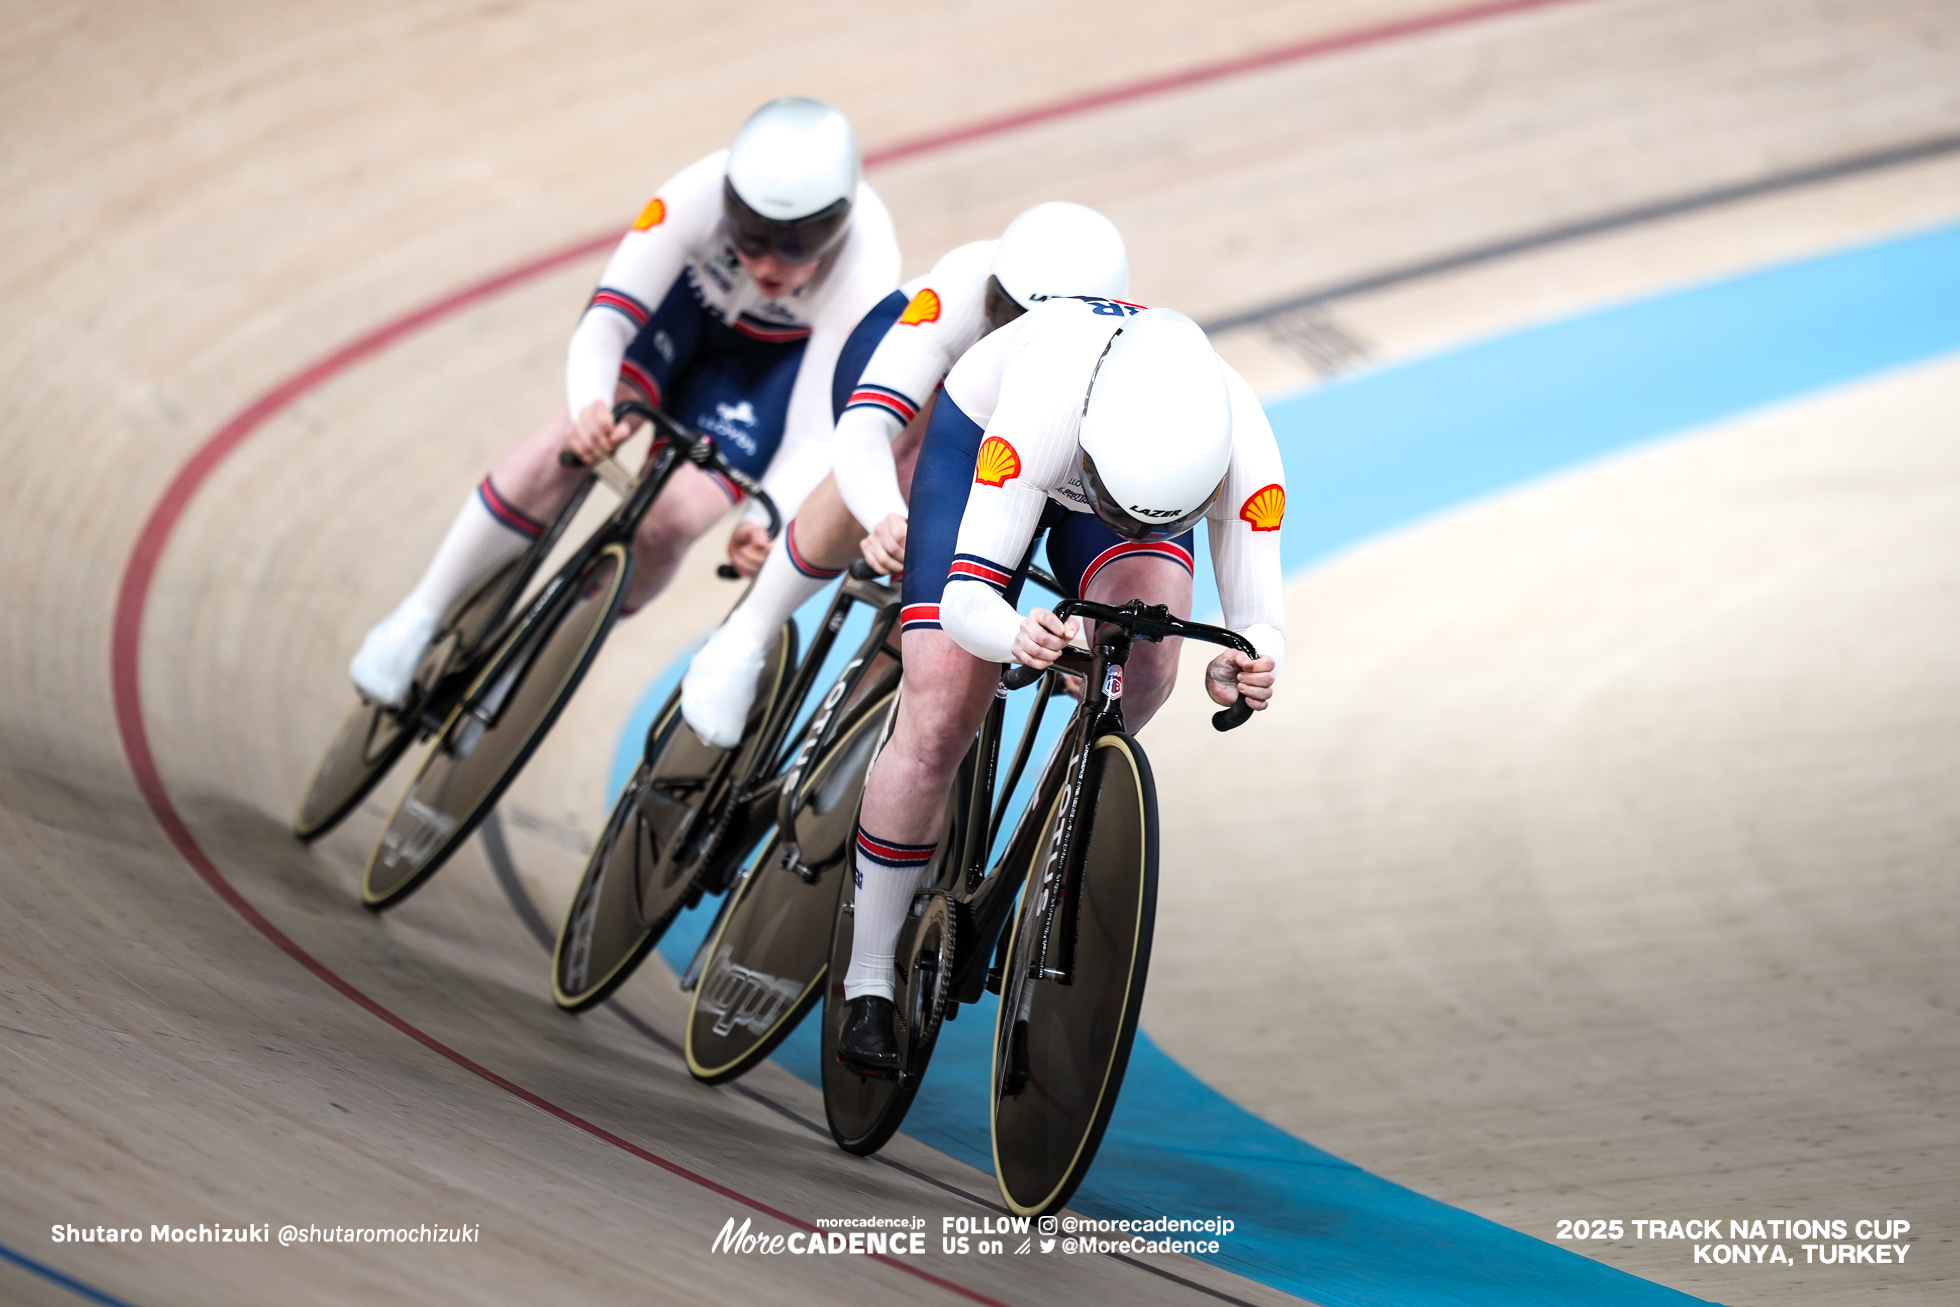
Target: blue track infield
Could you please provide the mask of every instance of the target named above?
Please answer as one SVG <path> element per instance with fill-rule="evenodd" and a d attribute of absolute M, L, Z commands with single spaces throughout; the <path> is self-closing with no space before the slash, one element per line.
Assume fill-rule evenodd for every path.
<path fill-rule="evenodd" d="M 1341 380 L 1268 406 L 1287 464 L 1290 502 L 1283 557 L 1291 574 L 1350 546 L 1484 496 L 1625 448 L 1960 349 L 1960 226 L 1953 226 L 1584 314 Z M 1602 1307 L 1699 1301 L 1393 1185 L 1278 1129 L 1217 1094 L 1140 1033 L 1121 1098 L 1095 1166 L 1071 1207 L 1093 1217 L 1227 1217 L 1238 1223 L 1211 1262 L 1327 1307 L 1515 1307 L 1516 1303 Z M 908 1134 L 991 1174 L 985 1095 L 993 1017 L 992 997 L 943 1031 L 931 1073 L 907 1121 Z M 656 679 L 627 723 L 614 763 L 613 793 L 631 772 L 653 713 L 676 684 L 685 660 Z M 818 1077 L 815 1022 L 805 1022 L 775 1056 L 789 1070 L 814 1084 Z M 711 915 L 700 910 L 675 923 L 660 951 L 677 970 L 692 956 Z M 1217 611 L 1208 568 L 1201 566 L 1197 612 Z"/>

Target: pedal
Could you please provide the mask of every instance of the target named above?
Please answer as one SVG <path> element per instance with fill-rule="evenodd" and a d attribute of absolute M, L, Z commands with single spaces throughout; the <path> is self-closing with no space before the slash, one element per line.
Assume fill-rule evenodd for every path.
<path fill-rule="evenodd" d="M 861 1081 L 880 1080 L 878 1081 L 900 1080 L 900 1073 L 890 1072 L 867 1068 L 846 1060 L 839 1054 L 833 1054 L 833 1060 Z"/>

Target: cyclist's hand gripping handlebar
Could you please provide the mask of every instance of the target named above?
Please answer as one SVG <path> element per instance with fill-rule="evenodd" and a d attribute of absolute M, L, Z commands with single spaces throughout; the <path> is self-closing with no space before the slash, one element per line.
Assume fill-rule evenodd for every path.
<path fill-rule="evenodd" d="M 1047 669 L 1040 669 L 1014 662 L 1003 674 L 1001 680 L 1003 685 L 1011 691 L 1021 689 L 1033 684 L 1047 673 Z"/>
<path fill-rule="evenodd" d="M 616 423 L 630 416 L 638 416 L 652 424 L 659 438 L 672 442 L 689 461 L 724 478 L 761 505 L 768 519 L 767 537 L 773 541 L 782 531 L 782 518 L 772 498 L 754 478 L 727 463 L 716 450 L 711 440 L 695 432 L 653 407 L 636 400 L 624 400 L 614 406 L 613 416 Z M 631 493 L 635 480 L 609 456 L 592 465 L 594 471 L 623 494 Z M 558 457 L 560 465 L 569 468 L 584 466 L 583 461 L 571 450 L 562 450 Z M 731 565 L 723 564 L 716 570 L 723 579 L 736 579 L 739 575 Z"/>
<path fill-rule="evenodd" d="M 1076 615 L 1121 626 L 1135 638 L 1157 641 L 1174 635 L 1235 649 L 1255 659 L 1258 655 L 1254 647 L 1240 635 L 1227 629 L 1176 618 L 1163 606 L 1146 606 L 1135 600 L 1120 608 L 1069 598 L 1056 606 L 1055 615 L 1065 621 Z M 1218 731 L 1229 731 L 1247 722 L 1254 710 L 1242 693 L 1232 705 L 1213 714 L 1212 723 Z M 1002 682 L 1010 690 L 1026 687 L 1042 676 L 1044 671 L 1016 664 L 1003 675 Z"/>

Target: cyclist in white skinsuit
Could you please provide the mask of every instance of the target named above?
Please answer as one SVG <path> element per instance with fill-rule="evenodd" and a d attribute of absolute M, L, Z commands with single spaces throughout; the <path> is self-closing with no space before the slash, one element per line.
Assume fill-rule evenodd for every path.
<path fill-rule="evenodd" d="M 1035 538 L 1046 529 L 1048 561 L 1066 591 L 1111 605 L 1137 598 L 1189 615 L 1193 526 L 1205 519 L 1226 625 L 1250 640 L 1258 658 L 1227 649 L 1207 667 L 1206 689 L 1222 705 L 1242 695 L 1255 710 L 1267 706 L 1285 646 L 1279 538 L 1285 498 L 1284 472 L 1270 426 L 1248 385 L 1215 355 L 1200 328 L 1182 315 L 1101 297 L 1051 300 L 974 346 L 948 375 L 914 473 L 902 612 L 904 679 L 894 729 L 867 777 L 855 854 L 856 902 L 839 1059 L 868 1074 L 889 1073 L 900 1060 L 893 1027 L 893 946 L 940 832 L 950 782 L 995 694 L 1003 662 L 1046 668 L 1078 631 L 1039 607 L 1023 618 L 1011 603 Z M 1179 641 L 1136 644 L 1124 672 L 1124 713 L 1132 731 L 1145 725 L 1174 686 Z"/>
<path fill-rule="evenodd" d="M 399 704 L 444 613 L 482 579 L 522 552 L 567 503 L 585 472 L 558 461 L 567 449 L 588 463 L 610 452 L 630 432 L 611 421 L 614 400 L 636 394 L 712 437 L 728 462 L 762 482 L 787 519 L 829 467 L 829 390 L 838 353 L 859 320 L 896 284 L 900 257 L 890 217 L 876 194 L 861 180 L 856 138 L 842 113 L 814 101 L 790 99 L 768 103 L 745 123 L 730 149 L 708 156 L 671 177 L 615 251 L 567 350 L 567 408 L 499 460 L 463 507 L 419 584 L 392 614 L 370 631 L 350 670 L 357 687 L 373 701 Z M 663 589 L 690 543 L 722 517 L 741 492 L 690 463 L 679 467 L 641 524 L 635 543 L 636 572 L 625 610 L 641 607 Z M 766 557 L 768 542 L 760 508 L 753 506 L 731 535 L 730 553 L 738 568 L 752 575 Z"/>
<path fill-rule="evenodd" d="M 839 414 L 832 446 L 833 476 L 812 494 L 767 562 L 750 594 L 694 659 L 683 682 L 683 716 L 703 740 L 727 749 L 739 743 L 767 646 L 788 616 L 860 552 L 883 575 L 903 569 L 912 461 L 937 389 L 949 369 L 975 342 L 1045 299 L 1078 294 L 1120 296 L 1127 292 L 1128 262 L 1120 233 L 1103 215 L 1078 204 L 1049 201 L 1022 212 L 998 239 L 959 246 L 866 317 L 844 351 L 832 400 Z M 860 367 L 856 353 L 870 353 Z"/>

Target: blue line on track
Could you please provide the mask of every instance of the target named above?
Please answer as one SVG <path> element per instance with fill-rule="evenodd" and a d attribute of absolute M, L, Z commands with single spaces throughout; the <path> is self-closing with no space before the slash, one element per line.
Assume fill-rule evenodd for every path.
<path fill-rule="evenodd" d="M 10 1247 L 0 1243 L 0 1259 L 14 1264 L 55 1284 L 89 1301 L 102 1304 L 106 1307 L 135 1307 L 128 1301 L 92 1287 Z"/>
<path fill-rule="evenodd" d="M 1349 547 L 1478 498 L 1642 443 L 1960 349 L 1960 225 L 1611 307 L 1338 381 L 1269 406 L 1288 469 L 1290 499 L 1283 554 L 1290 574 Z M 1239 1223 L 1214 1261 L 1236 1272 L 1328 1307 L 1509 1307 L 1521 1303 L 1611 1307 L 1698 1301 L 1391 1184 L 1272 1126 L 1210 1089 L 1140 1033 L 1122 1095 L 1094 1169 L 1071 1206 L 1093 1216 L 1229 1216 Z M 905 1123 L 908 1134 L 991 1173 L 985 1097 L 993 1013 L 991 997 L 943 1032 L 930 1075 Z M 612 779 L 615 793 L 636 760 L 648 720 L 679 679 L 677 664 L 651 686 L 622 738 Z M 817 1082 L 816 1023 L 806 1021 L 775 1056 L 792 1073 Z M 661 952 L 677 968 L 690 958 L 710 915 L 699 910 L 670 930 Z M 1206 566 L 1196 610 L 1217 611 Z"/>

